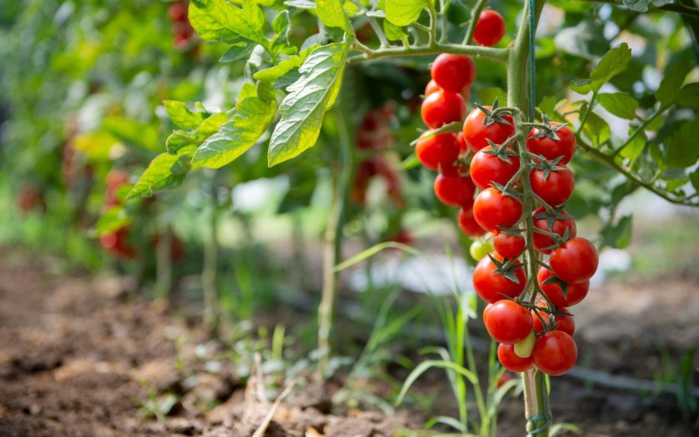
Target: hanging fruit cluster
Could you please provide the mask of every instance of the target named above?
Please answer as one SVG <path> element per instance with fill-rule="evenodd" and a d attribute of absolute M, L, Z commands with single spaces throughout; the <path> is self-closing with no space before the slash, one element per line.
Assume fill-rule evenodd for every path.
<path fill-rule="evenodd" d="M 515 372 L 522 372 L 534 366 L 547 375 L 560 375 L 570 370 L 577 360 L 577 347 L 572 337 L 576 324 L 567 308 L 580 302 L 588 292 L 590 279 L 597 269 L 598 257 L 596 249 L 588 240 L 577 237 L 575 220 L 562 208 L 574 190 L 574 177 L 566 165 L 575 154 L 576 142 L 573 132 L 565 125 L 544 120 L 543 124 L 523 123 L 518 108 L 498 108 L 497 99 L 492 106 L 477 106 L 466 117 L 466 104 L 470 87 L 476 78 L 476 66 L 469 56 L 440 54 L 431 67 L 432 79 L 427 86 L 421 112 L 424 123 L 431 129 L 416 142 L 416 156 L 425 167 L 439 172 L 434 185 L 435 195 L 446 205 L 460 207 L 458 222 L 462 231 L 472 238 L 480 238 L 471 248 L 472 255 L 479 260 L 472 277 L 476 293 L 488 304 L 483 315 L 485 326 L 492 338 L 499 342 L 498 357 L 503 367 Z M 494 11 L 484 11 L 476 27 L 474 40 L 483 45 L 497 43 L 504 33 L 497 23 Z M 462 121 L 464 126 L 458 136 L 442 126 Z M 532 126 L 528 139 L 524 140 L 523 126 Z M 496 23 L 488 25 L 491 33 L 484 31 L 486 22 Z M 497 33 L 499 38 L 489 38 Z"/>
<path fill-rule="evenodd" d="M 168 8 L 168 16 L 173 26 L 173 44 L 175 48 L 181 51 L 184 51 L 196 46 L 196 42 L 194 34 L 194 30 L 188 20 L 188 2 L 183 0 L 177 0 Z"/>
<path fill-rule="evenodd" d="M 136 257 L 137 251 L 129 241 L 130 234 L 128 226 L 122 226 L 115 230 L 103 233 L 100 237 L 100 244 L 105 251 L 118 258 L 131 259 Z M 112 170 L 107 174 L 105 182 L 106 185 L 103 211 L 105 212 L 113 208 L 121 206 L 122 203 L 118 195 L 119 189 L 128 183 L 128 175 L 122 171 L 116 170 Z"/>

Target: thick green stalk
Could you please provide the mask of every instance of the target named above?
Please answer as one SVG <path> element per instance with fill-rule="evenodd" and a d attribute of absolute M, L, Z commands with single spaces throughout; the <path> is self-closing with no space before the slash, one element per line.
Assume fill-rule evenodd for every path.
<path fill-rule="evenodd" d="M 530 14 L 534 14 L 534 23 L 538 22 L 538 18 L 544 5 L 545 0 L 537 0 L 533 12 L 529 7 L 529 1 L 525 2 L 524 12 L 518 33 L 513 45 L 509 48 L 510 52 L 507 66 L 508 106 L 518 108 L 514 115 L 516 122 L 518 141 L 522 165 L 528 165 L 529 159 L 526 153 L 526 133 L 522 124 L 522 116 L 528 121 L 534 116 L 530 112 L 530 98 L 528 94 L 528 64 L 530 52 L 529 46 L 530 31 L 536 30 L 530 28 Z M 550 417 L 548 409 L 548 392 L 537 382 L 541 377 L 541 373 L 533 369 L 522 373 L 524 389 L 525 415 L 527 419 L 527 433 L 537 429 L 536 437 L 549 437 L 549 425 L 547 421 L 540 419 Z M 528 278 L 535 278 L 537 269 L 536 256 L 533 250 L 532 196 L 531 188 L 529 182 L 529 171 L 524 170 L 521 179 L 524 192 L 523 203 L 523 214 L 525 218 L 527 231 L 525 237 L 529 252 L 527 258 L 527 267 Z M 524 292 L 532 296 L 536 294 L 535 287 L 535 281 L 529 281 L 530 288 Z"/>
<path fill-rule="evenodd" d="M 216 277 L 218 261 L 218 235 L 217 231 L 218 223 L 218 200 L 215 182 L 215 172 L 210 181 L 210 196 L 211 214 L 205 243 L 203 261 L 203 268 L 201 276 L 202 287 L 204 296 L 204 325 L 210 333 L 215 333 L 218 327 L 219 318 L 216 306 L 217 304 L 217 298 Z"/>
<path fill-rule="evenodd" d="M 394 47 L 372 50 L 366 47 L 362 47 L 363 53 L 357 55 L 349 56 L 348 63 L 357 63 L 384 58 L 393 57 L 400 57 L 426 55 L 431 55 L 445 53 L 459 54 L 477 56 L 502 62 L 506 61 L 509 53 L 508 49 L 474 46 L 466 46 L 454 44 L 440 43 L 435 43 L 416 47 Z"/>
<path fill-rule="evenodd" d="M 349 189 L 352 176 L 352 141 L 344 115 L 343 108 L 339 107 L 336 112 L 337 116 L 340 152 L 339 167 L 339 175 L 336 181 L 331 211 L 324 238 L 323 261 L 323 285 L 318 313 L 319 320 L 318 343 L 320 354 L 318 368 L 318 375 L 321 379 L 325 379 L 331 353 L 331 335 L 337 298 L 337 273 L 335 267 L 341 258 L 342 240 L 342 234 L 344 226 L 346 205 L 349 195 Z"/>

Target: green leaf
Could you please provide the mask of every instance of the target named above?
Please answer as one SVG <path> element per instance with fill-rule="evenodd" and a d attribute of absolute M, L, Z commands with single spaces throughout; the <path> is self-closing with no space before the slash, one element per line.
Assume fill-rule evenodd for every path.
<path fill-rule="evenodd" d="M 636 116 L 636 111 L 639 105 L 638 101 L 630 95 L 622 93 L 611 93 L 607 94 L 598 94 L 597 99 L 600 104 L 608 111 L 612 114 L 624 119 L 634 119 Z"/>
<path fill-rule="evenodd" d="M 453 362 L 444 360 L 426 360 L 418 365 L 407 377 L 396 400 L 396 405 L 400 404 L 408 390 L 419 377 L 428 370 L 432 368 L 440 368 L 451 371 L 468 379 L 473 384 L 477 383 L 478 377 L 471 371 Z"/>
<path fill-rule="evenodd" d="M 316 11 L 321 22 L 328 27 L 336 27 L 340 28 L 350 35 L 354 36 L 354 30 L 343 8 L 343 2 L 340 0 L 316 0 Z"/>
<path fill-rule="evenodd" d="M 123 206 L 117 206 L 109 209 L 101 214 L 95 226 L 98 234 L 102 235 L 106 233 L 115 231 L 130 224 L 131 220 Z"/>
<path fill-rule="evenodd" d="M 673 0 L 623 0 L 623 4 L 630 8 L 629 9 L 640 12 L 648 12 L 650 6 L 660 7 L 672 3 Z"/>
<path fill-rule="evenodd" d="M 242 0 L 242 9 L 225 0 L 191 0 L 189 8 L 188 19 L 200 38 L 209 41 L 224 41 L 235 40 L 239 37 L 255 42 L 267 48 L 269 43 L 264 34 L 265 17 L 261 9 L 251 0 Z"/>
<path fill-rule="evenodd" d="M 673 66 L 667 69 L 658 89 L 655 94 L 656 99 L 664 106 L 667 107 L 677 102 L 682 97 L 683 93 L 681 90 L 686 77 L 689 72 L 694 66 L 683 62 L 672 65 Z"/>
<path fill-rule="evenodd" d="M 276 110 L 276 101 L 273 94 L 269 89 L 263 96 L 258 96 L 258 91 L 252 83 L 245 83 L 244 88 L 252 88 L 252 93 L 249 89 L 245 98 L 238 100 L 233 118 L 222 125 L 217 133 L 211 136 L 198 148 L 192 160 L 192 164 L 212 168 L 219 168 L 233 161 L 244 153 L 257 142 L 264 133 L 274 117 Z"/>
<path fill-rule="evenodd" d="M 275 56 L 280 53 L 290 54 L 294 54 L 298 51 L 297 47 L 290 42 L 289 38 L 291 27 L 289 12 L 288 10 L 283 10 L 274 18 L 272 26 L 275 33 L 275 35 L 270 44 L 270 51 L 274 57 Z"/>
<path fill-rule="evenodd" d="M 680 129 L 675 131 L 664 140 L 664 150 L 665 162 L 669 167 L 680 168 L 685 168 L 694 165 L 699 157 L 699 148 L 697 141 L 699 137 L 699 119 L 694 119 L 693 121 L 684 123 Z"/>
<path fill-rule="evenodd" d="M 507 102 L 507 95 L 505 91 L 498 87 L 487 87 L 483 88 L 479 88 L 477 92 L 478 97 L 481 102 L 488 102 L 489 105 L 496 100 L 497 98 L 499 102 Z"/>
<path fill-rule="evenodd" d="M 626 215 L 621 218 L 616 225 L 611 224 L 607 224 L 600 232 L 603 238 L 603 246 L 607 246 L 622 249 L 628 247 L 631 241 L 632 231 L 632 215 Z"/>
<path fill-rule="evenodd" d="M 143 123 L 130 119 L 119 117 L 109 117 L 103 121 L 103 128 L 110 133 L 121 142 L 127 145 L 141 148 L 148 151 L 159 151 L 160 149 L 158 128 L 152 124 Z"/>
<path fill-rule="evenodd" d="M 692 185 L 697 192 L 699 192 L 699 169 L 694 170 L 689 176 L 690 181 Z"/>
<path fill-rule="evenodd" d="M 193 111 L 187 107 L 187 106 L 184 102 L 171 100 L 165 100 L 163 103 L 167 113 L 172 122 L 179 128 L 184 129 L 195 129 L 210 115 L 203 111 Z"/>
<path fill-rule="evenodd" d="M 691 83 L 682 87 L 681 95 L 678 102 L 680 105 L 693 108 L 695 109 L 699 109 L 699 83 Z"/>
<path fill-rule="evenodd" d="M 407 33 L 403 29 L 403 28 L 394 24 L 387 20 L 383 20 L 383 28 L 387 38 L 392 41 L 402 40 L 407 37 Z"/>
<path fill-rule="evenodd" d="M 641 154 L 646 146 L 647 140 L 645 133 L 640 133 L 630 141 L 619 153 L 621 157 L 627 158 L 631 160 L 631 162 L 635 161 Z M 630 134 L 633 134 L 634 128 L 630 128 Z"/>
<path fill-rule="evenodd" d="M 179 150 L 177 154 L 164 153 L 153 159 L 149 166 L 141 176 L 126 198 L 146 197 L 158 191 L 175 188 L 182 183 L 191 168 L 191 159 L 196 147 L 189 146 Z"/>
<path fill-rule="evenodd" d="M 180 149 L 187 146 L 193 146 L 197 147 L 203 143 L 208 137 L 218 132 L 219 127 L 228 120 L 228 115 L 224 112 L 210 115 L 193 130 L 177 130 L 173 131 L 166 141 L 166 148 L 169 153 L 176 153 Z"/>
<path fill-rule="evenodd" d="M 571 54 L 591 61 L 598 59 L 601 54 L 609 50 L 609 43 L 604 37 L 603 28 L 601 22 L 590 20 L 584 20 L 575 26 L 563 29 L 557 34 L 554 40 L 556 45 L 559 49 Z"/>
<path fill-rule="evenodd" d="M 386 19 L 395 25 L 400 27 L 407 26 L 417 21 L 423 9 L 429 6 L 431 0 L 386 0 L 385 10 L 386 14 Z"/>
<path fill-rule="evenodd" d="M 219 60 L 219 62 L 224 63 L 233 62 L 245 59 L 249 56 L 256 44 L 256 43 L 248 41 L 241 40 L 228 48 L 224 53 Z"/>
<path fill-rule="evenodd" d="M 309 55 L 299 69 L 301 77 L 288 88 L 289 93 L 283 100 L 280 109 L 281 120 L 275 128 L 271 138 L 268 154 L 268 165 L 273 166 L 293 158 L 314 145 L 319 135 L 325 112 L 334 102 L 340 89 L 349 49 L 349 45 L 342 43 L 335 43 L 315 50 Z"/>
<path fill-rule="evenodd" d="M 592 141 L 594 145 L 598 146 L 611 138 L 611 131 L 608 123 L 599 116 L 591 111 L 583 128 L 584 135 Z"/>
<path fill-rule="evenodd" d="M 297 55 L 293 55 L 274 66 L 257 72 L 253 76 L 253 78 L 260 81 L 275 82 L 282 77 L 294 69 L 299 68 L 308 56 L 308 55 L 321 46 L 316 44 L 302 51 Z"/>
<path fill-rule="evenodd" d="M 605 54 L 597 66 L 590 75 L 592 91 L 597 92 L 603 85 L 611 80 L 616 75 L 626 70 L 631 60 L 632 56 L 631 50 L 625 42 Z"/>

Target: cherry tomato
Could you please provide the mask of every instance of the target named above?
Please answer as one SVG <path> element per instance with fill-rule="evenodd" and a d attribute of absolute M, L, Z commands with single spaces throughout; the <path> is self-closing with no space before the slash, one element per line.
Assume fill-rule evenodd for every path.
<path fill-rule="evenodd" d="M 594 274 L 598 266 L 599 260 L 597 251 L 592 243 L 584 238 L 577 237 L 568 241 L 561 246 L 553 250 L 549 259 L 549 263 L 555 275 L 568 284 L 574 284 L 583 282 L 589 280 Z"/>
<path fill-rule="evenodd" d="M 518 356 L 514 351 L 514 345 L 508 344 L 499 344 L 497 352 L 498 360 L 503 367 L 508 370 L 516 373 L 523 372 L 529 369 L 533 363 L 533 357 L 531 356 L 524 358 Z"/>
<path fill-rule="evenodd" d="M 463 138 L 463 133 L 461 132 L 460 131 L 457 135 L 457 139 L 459 144 L 460 152 L 462 153 L 466 153 L 469 151 L 468 147 L 465 142 Z"/>
<path fill-rule="evenodd" d="M 521 236 L 504 233 L 500 233 L 494 237 L 493 244 L 496 252 L 503 256 L 504 258 L 513 259 L 521 255 L 524 251 L 526 244 L 525 239 Z"/>
<path fill-rule="evenodd" d="M 476 293 L 486 302 L 493 303 L 506 298 L 516 298 L 521 294 L 526 285 L 526 275 L 522 266 L 517 267 L 513 271 L 518 282 L 516 282 L 495 271 L 497 267 L 489 257 L 485 257 L 478 262 L 473 273 L 473 283 Z M 495 252 L 490 254 L 498 261 L 503 261 L 503 258 Z"/>
<path fill-rule="evenodd" d="M 474 183 L 478 188 L 483 189 L 490 187 L 492 182 L 505 186 L 520 168 L 520 159 L 516 156 L 507 156 L 509 163 L 497 156 L 492 154 L 493 150 L 492 146 L 486 146 L 475 154 L 471 162 L 470 171 L 471 177 Z M 508 148 L 505 151 L 514 153 L 512 149 Z"/>
<path fill-rule="evenodd" d="M 566 126 L 557 131 L 556 134 L 559 138 L 559 141 L 547 136 L 536 138 L 532 138 L 541 132 L 539 128 L 533 128 L 530 133 L 526 144 L 529 151 L 533 153 L 544 157 L 548 160 L 553 160 L 559 157 L 563 157 L 559 163 L 563 165 L 567 164 L 572 158 L 576 149 L 576 139 L 574 133 Z M 560 123 L 552 122 L 549 124 L 553 127 L 560 125 Z"/>
<path fill-rule="evenodd" d="M 473 207 L 465 207 L 461 208 L 458 214 L 458 224 L 462 232 L 463 232 L 468 236 L 472 238 L 476 238 L 484 235 L 487 231 L 480 226 L 476 221 L 473 214 Z"/>
<path fill-rule="evenodd" d="M 498 12 L 489 9 L 482 12 L 476 24 L 473 39 L 477 44 L 490 47 L 496 45 L 502 39 L 506 32 L 506 28 L 504 19 Z"/>
<path fill-rule="evenodd" d="M 438 90 L 424 98 L 421 108 L 421 114 L 423 122 L 431 129 L 436 129 L 447 123 L 461 121 L 464 117 L 466 113 L 466 104 L 463 98 L 460 94 L 449 92 L 442 90 Z"/>
<path fill-rule="evenodd" d="M 473 205 L 473 198 L 475 191 L 475 186 L 469 177 L 458 174 L 452 174 L 442 172 L 436 178 L 434 184 L 434 191 L 438 199 L 447 206 L 459 206 L 466 207 Z"/>
<path fill-rule="evenodd" d="M 418 140 L 415 150 L 418 160 L 426 167 L 432 170 L 438 170 L 441 168 L 449 168 L 453 167 L 453 163 L 457 160 L 459 152 L 459 146 L 457 138 L 455 134 L 448 133 L 429 136 Z"/>
<path fill-rule="evenodd" d="M 180 21 L 186 21 L 187 17 L 187 11 L 185 5 L 178 3 L 173 3 L 168 10 L 168 15 L 171 21 L 175 22 Z"/>
<path fill-rule="evenodd" d="M 486 256 L 486 255 L 494 250 L 493 245 L 488 241 L 482 241 L 476 240 L 471 244 L 469 248 L 469 252 L 471 256 L 474 260 L 479 261 Z"/>
<path fill-rule="evenodd" d="M 535 333 L 545 332 L 544 324 L 542 324 L 541 319 L 545 321 L 548 326 L 551 326 L 551 322 L 553 322 L 556 330 L 564 332 L 572 337 L 575 330 L 575 323 L 574 318 L 566 308 L 557 308 L 558 314 L 554 316 L 545 311 L 536 309 L 532 310 L 531 313 L 533 320 L 533 328 Z M 545 310 L 549 308 L 545 301 L 537 303 L 537 307 Z M 536 313 L 540 315 L 538 317 Z"/>
<path fill-rule="evenodd" d="M 551 171 L 545 179 L 544 175 L 544 171 L 537 169 L 533 169 L 530 175 L 531 190 L 551 206 L 555 207 L 564 203 L 569 199 L 573 192 L 575 183 L 572 173 L 567 167 L 563 166 L 561 170 Z"/>
<path fill-rule="evenodd" d="M 429 95 L 442 89 L 436 83 L 433 78 L 432 80 L 430 80 L 426 86 L 424 93 L 424 97 L 429 96 Z"/>
<path fill-rule="evenodd" d="M 485 323 L 489 312 L 493 305 L 492 303 L 488 303 L 484 308 L 482 318 L 484 323 Z"/>
<path fill-rule="evenodd" d="M 513 376 L 511 372 L 504 372 L 498 379 L 496 384 L 497 388 L 501 388 L 503 386 L 508 382 L 513 379 Z M 505 367 L 504 364 L 503 367 Z"/>
<path fill-rule="evenodd" d="M 431 67 L 431 76 L 438 86 L 444 90 L 454 93 L 458 93 L 471 85 L 474 81 L 476 77 L 476 67 L 474 62 L 469 56 L 444 53 L 436 57 Z"/>
<path fill-rule="evenodd" d="M 136 257 L 136 250 L 127 242 L 129 232 L 127 227 L 123 227 L 114 231 L 108 232 L 100 236 L 100 244 L 107 252 L 117 257 L 128 259 Z"/>
<path fill-rule="evenodd" d="M 494 188 L 487 188 L 480 193 L 475 199 L 473 209 L 475 219 L 481 227 L 497 235 L 501 230 L 499 226 L 508 228 L 514 226 L 520 219 L 522 215 L 522 205 L 520 201 L 513 197 L 505 195 Z"/>
<path fill-rule="evenodd" d="M 470 149 L 475 152 L 489 145 L 487 141 L 488 139 L 497 144 L 502 144 L 515 133 L 514 122 L 510 115 L 506 115 L 501 117 L 510 124 L 495 122 L 487 126 L 483 123 L 487 115 L 478 108 L 474 108 L 469 114 L 464 123 L 463 130 L 464 140 Z M 485 106 L 486 109 L 492 109 L 488 106 Z"/>
<path fill-rule="evenodd" d="M 555 276 L 551 271 L 541 266 L 537 274 L 537 280 L 541 289 L 551 303 L 558 308 L 563 307 L 568 307 L 573 306 L 579 303 L 585 298 L 589 291 L 590 281 L 588 280 L 573 284 L 567 284 L 566 291 L 567 289 L 566 297 L 564 297 L 561 284 L 557 282 L 543 283 L 547 280 Z"/>
<path fill-rule="evenodd" d="M 569 371 L 575 364 L 578 355 L 577 346 L 571 336 L 564 332 L 560 331 L 551 331 L 538 337 L 532 354 L 534 363 L 539 370 L 548 375 L 555 376 L 561 375 Z"/>
<path fill-rule="evenodd" d="M 532 330 L 533 326 L 533 321 L 529 310 L 518 303 L 510 300 L 503 299 L 495 302 L 489 311 L 485 324 L 486 329 L 493 339 L 504 344 L 515 344 L 527 337 Z"/>
<path fill-rule="evenodd" d="M 545 208 L 539 207 L 533 213 L 533 223 L 535 227 L 544 231 L 558 234 L 563 237 L 567 228 L 569 238 L 574 238 L 577 234 L 577 229 L 575 221 L 565 210 L 561 210 L 558 214 L 560 216 L 565 216 L 570 218 L 561 218 L 553 220 L 553 226 L 549 227 L 549 216 Z M 541 252 L 546 254 L 550 253 L 553 249 L 546 249 L 554 246 L 555 241 L 549 236 L 534 232 L 533 235 L 533 244 L 534 248 Z"/>
<path fill-rule="evenodd" d="M 125 172 L 118 170 L 111 170 L 107 175 L 105 180 L 106 186 L 105 198 L 104 202 L 105 206 L 110 207 L 119 205 L 121 202 L 117 195 L 117 190 L 128 182 L 129 177 Z"/>

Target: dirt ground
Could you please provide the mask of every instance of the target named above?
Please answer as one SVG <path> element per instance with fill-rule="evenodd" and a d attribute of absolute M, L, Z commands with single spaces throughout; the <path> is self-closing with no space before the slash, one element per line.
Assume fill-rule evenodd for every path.
<path fill-rule="evenodd" d="M 58 274 L 54 260 L 0 249 L 0 436 L 154 436 L 169 435 L 252 436 L 270 407 L 256 392 L 259 385 L 253 375 L 246 389 L 234 369 L 226 365 L 214 372 L 191 373 L 189 359 L 198 353 L 197 346 L 208 342 L 201 328 L 186 317 L 166 310 L 163 305 L 123 294 L 123 284 L 113 277 Z M 699 279 L 676 277 L 650 284 L 614 282 L 597 291 L 576 309 L 582 364 L 612 374 L 651 379 L 666 369 L 659 350 L 662 344 L 669 357 L 677 357 L 686 348 L 699 346 Z M 672 395 L 646 396 L 638 390 L 617 390 L 577 378 L 557 377 L 552 394 L 552 407 L 556 422 L 566 421 L 581 428 L 585 436 L 699 436 L 699 421 L 683 418 Z M 392 436 L 398 428 L 418 428 L 429 416 L 411 411 L 388 416 L 375 412 L 352 411 L 343 415 L 333 415 L 327 388 L 307 385 L 292 391 L 278 409 L 265 436 L 339 437 L 365 437 Z M 498 436 L 523 436 L 522 401 L 510 398 L 501 405 Z M 178 397 L 168 415 L 159 421 L 143 414 L 150 394 L 175 393 Z M 203 412 L 202 403 L 208 399 L 218 406 Z M 186 361 L 180 369 L 176 363 L 184 356 Z"/>

